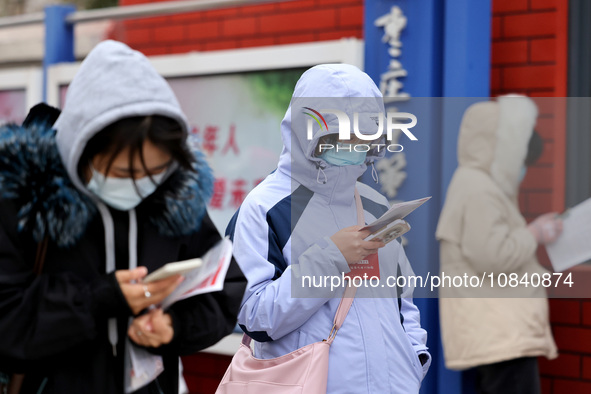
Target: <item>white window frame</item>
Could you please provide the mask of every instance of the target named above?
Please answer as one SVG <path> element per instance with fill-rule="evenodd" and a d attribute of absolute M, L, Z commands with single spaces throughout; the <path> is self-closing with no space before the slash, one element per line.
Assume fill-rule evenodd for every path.
<path fill-rule="evenodd" d="M 0 91 L 7 90 L 21 90 L 25 91 L 26 97 L 26 107 L 25 116 L 28 109 L 42 101 L 42 69 L 38 67 L 25 67 L 21 68 L 0 69 Z"/>
<path fill-rule="evenodd" d="M 187 54 L 155 56 L 149 58 L 156 70 L 165 78 L 185 77 L 218 74 L 306 67 L 326 63 L 345 63 L 354 65 L 363 70 L 364 64 L 364 41 L 359 39 L 347 38 L 346 39 L 308 43 L 283 45 L 204 52 L 192 52 Z M 59 94 L 60 86 L 70 84 L 81 62 L 54 65 L 48 69 L 47 101 L 50 105 L 59 106 Z"/>

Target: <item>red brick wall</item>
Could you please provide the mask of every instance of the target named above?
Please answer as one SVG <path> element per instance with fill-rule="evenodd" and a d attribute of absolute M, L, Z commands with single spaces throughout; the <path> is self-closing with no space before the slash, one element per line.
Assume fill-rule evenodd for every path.
<path fill-rule="evenodd" d="M 193 51 L 204 51 L 329 40 L 350 37 L 363 38 L 363 0 L 298 0 L 281 3 L 275 3 L 188 13 L 170 16 L 146 18 L 118 23 L 111 38 L 124 42 L 147 55 L 177 54 Z M 150 2 L 145 0 L 121 0 L 120 5 L 129 5 Z"/>
<path fill-rule="evenodd" d="M 550 301 L 553 330 L 560 353 L 559 358 L 553 361 L 548 361 L 540 358 L 540 367 L 542 375 L 544 394 L 550 393 L 554 394 L 591 393 L 591 302 L 577 299 L 554 299 Z"/>
<path fill-rule="evenodd" d="M 516 92 L 535 97 L 565 97 L 567 78 L 567 46 L 568 2 L 564 0 L 493 0 L 491 91 L 492 95 Z M 560 353 L 559 358 L 553 361 L 540 359 L 543 394 L 591 393 L 591 301 L 576 299 L 551 299 L 550 312 L 553 331 Z M 534 168 L 529 169 L 521 190 L 520 205 L 529 220 L 548 211 L 560 211 L 564 209 L 565 135 L 565 113 L 564 100 L 558 100 L 552 105 L 547 101 L 540 101 L 540 118 L 536 128 L 545 140 L 545 151 L 541 159 Z M 539 256 L 543 262 L 548 262 L 545 254 L 541 249 Z"/>
<path fill-rule="evenodd" d="M 493 96 L 506 93 L 521 93 L 533 97 L 566 97 L 567 23 L 567 2 L 563 0 L 493 0 L 491 90 Z M 565 133 L 564 111 L 557 105 L 550 107 L 547 100 L 540 108 L 541 116 L 536 128 L 545 140 L 545 151 L 542 160 L 534 167 L 529 170 L 522 187 L 521 204 L 523 210 L 529 218 L 553 210 L 561 211 L 564 207 Z"/>

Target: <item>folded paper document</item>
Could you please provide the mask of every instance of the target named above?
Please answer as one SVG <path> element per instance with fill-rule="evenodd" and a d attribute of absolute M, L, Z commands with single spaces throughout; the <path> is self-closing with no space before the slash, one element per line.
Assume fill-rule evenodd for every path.
<path fill-rule="evenodd" d="M 561 216 L 563 223 L 563 231 L 557 240 L 550 244 L 546 245 L 547 252 L 553 267 L 556 272 L 561 272 L 591 259 L 591 244 L 589 241 L 589 235 L 591 232 L 591 199 L 588 199 L 569 210 Z"/>
<path fill-rule="evenodd" d="M 410 225 L 405 221 L 403 220 L 404 218 L 431 198 L 430 196 L 423 198 L 411 201 L 395 204 L 385 213 L 375 221 L 360 229 L 360 231 L 365 230 L 370 230 L 371 234 L 364 240 L 371 241 L 379 241 L 387 243 L 403 235 L 411 229 Z"/>

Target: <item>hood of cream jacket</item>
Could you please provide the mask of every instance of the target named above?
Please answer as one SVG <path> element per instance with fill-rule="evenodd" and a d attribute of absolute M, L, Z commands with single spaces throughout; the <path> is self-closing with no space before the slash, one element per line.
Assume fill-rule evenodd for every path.
<path fill-rule="evenodd" d="M 501 97 L 494 101 L 476 103 L 467 109 L 462 120 L 458 144 L 458 166 L 449 186 L 436 234 L 440 244 L 441 275 L 458 276 L 476 276 L 483 281 L 482 286 L 442 288 L 440 292 L 440 319 L 446 364 L 449 368 L 462 369 L 527 356 L 544 356 L 552 358 L 557 354 L 550 328 L 545 290 L 542 286 L 525 286 L 523 279 L 539 278 L 546 272 L 538 263 L 536 258 L 537 242 L 527 228 L 527 224 L 518 207 L 519 174 L 525 160 L 528 144 L 537 118 L 537 108 L 530 98 L 515 95 Z M 513 287 L 508 284 L 510 278 L 517 279 Z"/>

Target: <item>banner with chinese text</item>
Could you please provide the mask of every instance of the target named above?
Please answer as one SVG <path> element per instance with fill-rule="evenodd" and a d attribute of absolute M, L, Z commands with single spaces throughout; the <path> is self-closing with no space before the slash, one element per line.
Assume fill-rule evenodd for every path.
<path fill-rule="evenodd" d="M 227 224 L 242 202 L 246 195 L 276 167 L 283 144 L 281 139 L 280 124 L 288 107 L 296 82 L 305 69 L 288 69 L 236 74 L 175 78 L 168 80 L 178 98 L 191 126 L 191 138 L 206 155 L 215 175 L 214 193 L 209 206 L 209 213 L 218 230 L 223 233 Z"/>

